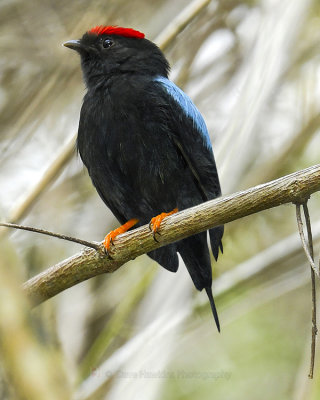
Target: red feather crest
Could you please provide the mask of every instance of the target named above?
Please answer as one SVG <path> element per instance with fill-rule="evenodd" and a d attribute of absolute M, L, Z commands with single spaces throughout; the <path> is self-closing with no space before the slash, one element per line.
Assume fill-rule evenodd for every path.
<path fill-rule="evenodd" d="M 136 30 L 130 28 L 126 28 L 115 26 L 96 26 L 88 31 L 88 33 L 99 35 L 107 34 L 110 35 L 116 35 L 133 38 L 137 38 L 141 39 L 145 37 L 143 33 Z"/>

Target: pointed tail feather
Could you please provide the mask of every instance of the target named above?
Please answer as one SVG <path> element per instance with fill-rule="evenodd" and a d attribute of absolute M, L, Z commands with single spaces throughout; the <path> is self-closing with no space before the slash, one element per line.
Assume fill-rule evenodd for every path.
<path fill-rule="evenodd" d="M 224 226 L 219 226 L 209 230 L 209 234 L 211 247 L 212 252 L 216 261 L 217 261 L 219 253 L 219 248 L 222 254 L 223 252 L 222 239 L 224 231 Z"/>
<path fill-rule="evenodd" d="M 209 299 L 213 315 L 219 332 L 220 332 L 220 325 L 211 289 L 212 281 L 212 274 L 209 251 L 207 243 L 207 236 L 206 232 L 201 233 L 185 239 L 178 243 L 178 250 L 181 256 L 182 257 L 196 288 L 200 291 L 205 288 Z M 219 238 L 216 242 L 217 246 L 221 246 L 222 229 L 219 229 L 220 235 L 214 237 Z"/>
<path fill-rule="evenodd" d="M 219 333 L 220 333 L 220 324 L 216 308 L 212 293 L 211 287 L 206 287 L 205 289 L 209 299 L 212 311 L 217 328 Z"/>

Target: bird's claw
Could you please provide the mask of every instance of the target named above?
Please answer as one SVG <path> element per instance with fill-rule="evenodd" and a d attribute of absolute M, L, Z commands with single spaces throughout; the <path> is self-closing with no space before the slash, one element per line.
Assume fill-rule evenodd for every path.
<path fill-rule="evenodd" d="M 152 231 L 152 235 L 155 242 L 159 243 L 159 241 L 156 237 L 156 233 L 157 234 L 160 236 L 161 236 L 160 232 L 156 231 Z"/>
<path fill-rule="evenodd" d="M 159 231 L 162 220 L 168 216 L 173 214 L 177 212 L 178 210 L 176 207 L 175 209 L 168 213 L 163 212 L 155 217 L 152 218 L 149 224 L 149 228 L 152 233 L 153 238 L 158 244 L 159 242 L 160 241 L 156 238 L 156 234 L 160 235 L 161 237 L 161 233 Z"/>
<path fill-rule="evenodd" d="M 111 231 L 105 238 L 103 244 L 105 251 L 106 256 L 110 259 L 112 259 L 110 249 L 111 246 L 114 246 L 113 239 L 113 237 L 114 231 Z"/>
<path fill-rule="evenodd" d="M 107 234 L 103 242 L 103 245 L 105 249 L 106 254 L 111 260 L 112 258 L 110 254 L 110 247 L 115 245 L 114 244 L 114 239 L 119 235 L 125 232 L 136 224 L 137 224 L 138 220 L 139 219 L 131 219 L 121 226 Z"/>
<path fill-rule="evenodd" d="M 149 224 L 149 228 L 151 232 L 152 230 L 152 235 L 155 242 L 159 243 L 159 241 L 156 237 L 156 235 L 157 233 L 160 237 L 161 235 L 159 231 L 161 220 L 161 219 L 160 215 L 157 216 L 151 219 L 150 223 Z"/>
<path fill-rule="evenodd" d="M 153 226 L 154 224 L 152 220 L 151 220 L 149 224 L 148 225 L 150 231 L 154 233 L 152 234 L 157 234 L 161 236 L 161 233 L 157 230 L 159 230 L 159 227 L 155 227 L 155 229 Z"/>
<path fill-rule="evenodd" d="M 113 259 L 109 250 L 108 250 L 104 247 L 105 256 L 110 260 L 112 260 Z"/>

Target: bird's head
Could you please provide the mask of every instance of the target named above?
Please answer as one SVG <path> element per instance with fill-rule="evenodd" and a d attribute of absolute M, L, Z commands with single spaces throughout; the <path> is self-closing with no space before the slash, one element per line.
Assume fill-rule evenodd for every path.
<path fill-rule="evenodd" d="M 64 43 L 64 46 L 77 51 L 81 57 L 81 63 L 85 81 L 89 87 L 101 79 L 107 79 L 113 75 L 126 73 L 133 74 L 144 74 L 153 76 L 160 75 L 167 77 L 169 68 L 169 64 L 160 49 L 152 42 L 146 39 L 144 34 L 133 29 L 114 26 L 97 26 L 85 33 L 81 39 L 77 40 L 71 40 Z"/>

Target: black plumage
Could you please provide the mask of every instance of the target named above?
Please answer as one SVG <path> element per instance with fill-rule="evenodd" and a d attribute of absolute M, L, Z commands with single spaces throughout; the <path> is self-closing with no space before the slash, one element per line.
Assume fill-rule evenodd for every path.
<path fill-rule="evenodd" d="M 87 90 L 81 111 L 78 135 L 78 151 L 100 196 L 121 224 L 133 218 L 139 219 L 138 226 L 149 223 L 151 218 L 163 212 L 168 212 L 177 207 L 179 211 L 204 201 L 215 198 L 221 194 L 219 180 L 209 137 L 202 117 L 189 98 L 168 79 L 169 65 L 163 54 L 155 44 L 144 38 L 141 33 L 123 28 L 103 27 L 96 27 L 84 35 L 81 40 L 66 42 L 66 46 L 76 50 L 80 53 L 82 69 Z M 150 252 L 149 256 L 165 268 L 174 272 L 178 270 L 178 261 L 177 252 L 180 253 L 195 285 L 198 290 L 206 289 L 217 326 L 220 331 L 219 323 L 211 291 L 212 275 L 210 258 L 206 232 L 204 232 Z M 223 226 L 209 230 L 211 249 L 216 260 L 222 247 Z"/>

